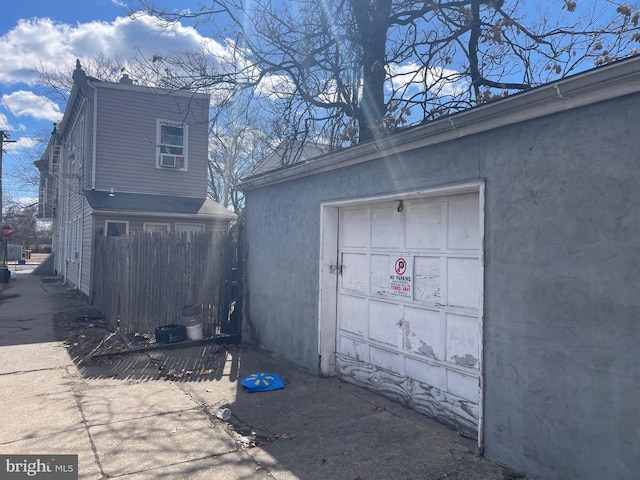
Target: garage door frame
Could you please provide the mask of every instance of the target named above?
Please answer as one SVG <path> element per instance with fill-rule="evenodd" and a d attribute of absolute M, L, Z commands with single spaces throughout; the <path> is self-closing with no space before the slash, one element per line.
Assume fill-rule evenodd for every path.
<path fill-rule="evenodd" d="M 339 209 L 343 207 L 372 204 L 386 201 L 405 200 L 413 198 L 435 197 L 469 193 L 479 193 L 479 232 L 480 240 L 479 251 L 480 271 L 479 340 L 479 384 L 478 425 L 478 444 L 481 449 L 483 445 L 483 404 L 484 364 L 483 360 L 484 338 L 483 334 L 484 276 L 484 194 L 485 184 L 483 180 L 469 182 L 413 191 L 367 197 L 360 197 L 322 203 L 320 207 L 320 271 L 318 314 L 318 350 L 320 374 L 324 376 L 336 376 L 336 342 L 337 334 L 338 270 Z"/>

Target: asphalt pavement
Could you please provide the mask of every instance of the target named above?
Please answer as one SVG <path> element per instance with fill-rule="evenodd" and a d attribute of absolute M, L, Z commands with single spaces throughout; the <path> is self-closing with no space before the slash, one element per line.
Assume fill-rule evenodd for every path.
<path fill-rule="evenodd" d="M 54 313 L 87 307 L 86 301 L 67 286 L 30 274 L 34 266 L 13 266 L 11 280 L 0 287 L 0 454 L 78 454 L 78 479 L 182 479 L 373 480 L 377 479 L 504 480 L 509 472 L 478 454 L 476 443 L 417 413 L 366 390 L 334 378 L 322 378 L 308 374 L 283 361 L 245 347 L 225 347 L 211 344 L 184 348 L 149 351 L 105 360 L 103 365 L 85 366 L 74 363 L 63 343 L 55 339 L 52 321 Z M 288 382 L 283 390 L 249 393 L 239 381 L 252 373 L 275 373 Z M 226 421 L 216 416 L 217 411 L 229 407 L 232 416 Z"/>

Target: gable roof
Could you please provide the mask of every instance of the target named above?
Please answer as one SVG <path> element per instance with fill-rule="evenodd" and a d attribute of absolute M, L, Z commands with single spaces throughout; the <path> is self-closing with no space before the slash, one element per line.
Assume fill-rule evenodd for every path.
<path fill-rule="evenodd" d="M 209 198 L 200 198 L 145 194 L 116 192 L 112 194 L 108 191 L 84 190 L 84 194 L 91 208 L 96 212 L 114 212 L 138 216 L 152 214 L 170 216 L 196 216 L 223 219 L 236 219 L 236 214 Z"/>

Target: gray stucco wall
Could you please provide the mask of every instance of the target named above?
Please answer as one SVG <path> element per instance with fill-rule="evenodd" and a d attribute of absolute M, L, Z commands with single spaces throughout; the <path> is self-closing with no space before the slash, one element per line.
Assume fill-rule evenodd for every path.
<path fill-rule="evenodd" d="M 317 373 L 320 202 L 406 191 L 485 178 L 484 413 L 485 454 L 490 458 L 543 479 L 632 479 L 640 468 L 640 418 L 637 414 L 640 395 L 640 248 L 640 113 L 640 95 L 634 94 L 418 150 L 304 178 L 246 191 L 249 309 L 248 338 L 259 347 L 278 354 L 311 371 Z"/>

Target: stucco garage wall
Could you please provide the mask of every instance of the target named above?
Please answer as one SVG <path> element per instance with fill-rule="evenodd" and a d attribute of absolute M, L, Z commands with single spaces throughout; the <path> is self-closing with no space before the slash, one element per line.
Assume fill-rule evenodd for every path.
<path fill-rule="evenodd" d="M 249 316 L 244 337 L 259 347 L 274 352 L 314 373 L 319 373 L 318 352 L 318 311 L 320 218 L 322 202 L 413 190 L 455 182 L 461 182 L 478 178 L 478 157 L 474 154 L 454 159 L 448 159 L 448 148 L 439 146 L 431 153 L 432 157 L 427 163 L 423 153 L 417 153 L 401 159 L 395 157 L 383 158 L 364 165 L 350 167 L 316 176 L 246 192 L 247 242 L 248 246 L 247 277 L 249 293 Z"/>
<path fill-rule="evenodd" d="M 248 337 L 260 347 L 274 352 L 317 373 L 320 202 L 424 189 L 478 179 L 485 179 L 484 439 L 487 457 L 545 479 L 629 479 L 638 477 L 640 422 L 637 414 L 640 395 L 640 247 L 640 95 L 634 94 L 409 152 L 303 178 L 247 190 L 247 221 L 249 310 Z"/>
<path fill-rule="evenodd" d="M 548 117 L 507 129 L 496 158 L 485 160 L 486 192 L 485 271 L 485 432 L 487 456 L 550 479 L 636 478 L 640 462 L 638 455 L 640 428 L 637 412 L 640 392 L 640 348 L 640 274 L 640 162 L 640 96 L 633 95 Z"/>

